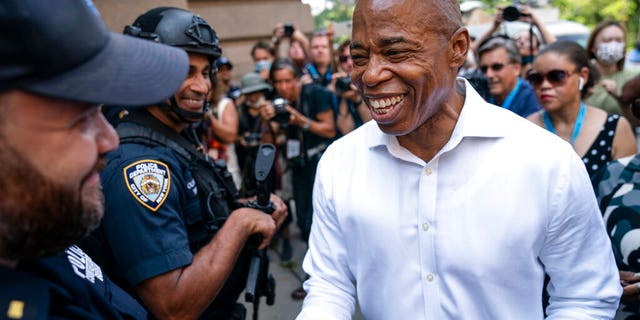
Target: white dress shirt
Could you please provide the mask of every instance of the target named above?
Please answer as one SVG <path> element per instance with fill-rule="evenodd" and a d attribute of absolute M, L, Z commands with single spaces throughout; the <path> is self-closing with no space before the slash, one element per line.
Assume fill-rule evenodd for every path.
<path fill-rule="evenodd" d="M 349 319 L 354 315 L 356 298 L 365 319 L 543 319 L 541 298 L 545 271 L 551 276 L 549 319 L 609 319 L 614 315 L 622 291 L 609 240 L 583 163 L 568 143 L 511 112 L 487 103 L 465 81 L 467 97 L 451 138 L 432 160 L 426 163 L 398 144 L 396 137 L 384 134 L 373 120 L 331 145 L 325 153 L 318 167 L 313 197 L 314 214 L 308 251 L 302 267 L 310 276 L 303 286 L 308 292 L 298 319 Z"/>

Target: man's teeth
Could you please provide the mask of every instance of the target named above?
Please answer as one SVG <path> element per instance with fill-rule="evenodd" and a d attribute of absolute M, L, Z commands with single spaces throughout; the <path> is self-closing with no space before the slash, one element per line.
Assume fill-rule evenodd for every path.
<path fill-rule="evenodd" d="M 389 98 L 377 99 L 370 99 L 369 101 L 371 106 L 378 111 L 384 111 L 380 109 L 385 109 L 402 101 L 403 97 L 403 95 L 393 97 Z"/>

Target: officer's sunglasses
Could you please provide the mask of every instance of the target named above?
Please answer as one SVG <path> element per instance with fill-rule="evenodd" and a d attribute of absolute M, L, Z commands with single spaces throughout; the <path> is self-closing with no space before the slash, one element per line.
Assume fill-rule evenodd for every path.
<path fill-rule="evenodd" d="M 555 69 L 546 73 L 542 73 L 531 71 L 527 74 L 526 79 L 535 87 L 541 86 L 545 79 L 553 86 L 563 86 L 566 82 L 569 76 L 577 72 L 576 71 L 570 72 L 565 70 Z"/>

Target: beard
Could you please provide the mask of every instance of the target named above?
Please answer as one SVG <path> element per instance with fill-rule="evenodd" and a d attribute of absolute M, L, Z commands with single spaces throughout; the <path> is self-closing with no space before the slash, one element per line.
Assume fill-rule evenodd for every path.
<path fill-rule="evenodd" d="M 58 253 L 86 236 L 97 227 L 103 215 L 104 209 L 104 198 L 99 183 L 89 187 L 71 187 L 56 183 L 47 178 L 20 153 L 8 144 L 5 137 L 0 136 L 0 178 L 0 237 L 0 258 L 14 260 L 39 257 Z M 98 170 L 105 166 L 102 158 L 93 169 Z"/>

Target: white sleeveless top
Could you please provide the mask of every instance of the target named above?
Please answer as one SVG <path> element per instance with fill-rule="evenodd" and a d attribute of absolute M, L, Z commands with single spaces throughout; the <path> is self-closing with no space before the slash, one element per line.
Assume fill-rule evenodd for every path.
<path fill-rule="evenodd" d="M 232 141 L 232 143 L 225 144 L 226 148 L 227 161 L 227 169 L 231 174 L 236 187 L 239 190 L 242 181 L 241 172 L 238 161 L 235 149 L 235 145 Z M 222 122 L 222 115 L 226 106 L 232 100 L 227 97 L 223 97 L 219 102 L 217 106 L 217 113 L 216 117 Z"/>

